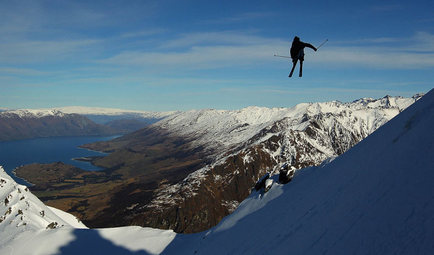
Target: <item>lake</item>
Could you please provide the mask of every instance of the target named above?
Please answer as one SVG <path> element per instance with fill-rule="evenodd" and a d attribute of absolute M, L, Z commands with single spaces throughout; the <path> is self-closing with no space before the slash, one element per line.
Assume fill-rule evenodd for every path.
<path fill-rule="evenodd" d="M 103 156 L 108 154 L 102 153 L 79 148 L 77 147 L 83 144 L 109 140 L 120 136 L 116 136 L 86 136 L 64 137 L 57 137 L 39 138 L 2 142 L 0 142 L 0 164 L 8 174 L 16 180 L 19 184 L 28 185 L 28 183 L 16 177 L 12 172 L 18 166 L 36 163 L 52 163 L 61 161 L 62 163 L 73 165 L 84 170 L 93 171 L 103 170 L 87 162 L 84 162 L 73 160 L 73 158 L 96 156 Z"/>

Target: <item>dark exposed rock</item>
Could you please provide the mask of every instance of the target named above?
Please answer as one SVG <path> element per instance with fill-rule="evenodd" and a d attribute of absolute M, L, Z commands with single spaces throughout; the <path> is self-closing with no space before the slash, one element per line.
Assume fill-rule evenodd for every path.
<path fill-rule="evenodd" d="M 279 177 L 279 181 L 281 184 L 285 184 L 290 182 L 292 179 L 294 175 L 295 171 L 294 169 L 290 169 L 290 165 L 286 163 L 280 168 Z"/>
<path fill-rule="evenodd" d="M 265 186 L 266 180 L 268 180 L 270 176 L 270 174 L 268 173 L 262 177 L 256 182 L 255 186 L 255 190 L 258 191 L 265 187 L 266 185 Z"/>

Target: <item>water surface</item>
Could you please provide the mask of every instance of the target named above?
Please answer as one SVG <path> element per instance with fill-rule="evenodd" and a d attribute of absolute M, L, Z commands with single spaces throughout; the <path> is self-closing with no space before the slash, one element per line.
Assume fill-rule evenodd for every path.
<path fill-rule="evenodd" d="M 35 163 L 52 163 L 61 161 L 62 163 L 73 165 L 84 170 L 93 171 L 102 170 L 102 168 L 97 167 L 87 162 L 84 162 L 73 160 L 73 158 L 96 156 L 103 156 L 108 154 L 77 148 L 82 144 L 113 139 L 120 136 L 75 136 L 73 137 L 57 137 L 39 138 L 2 142 L 0 142 L 0 164 L 5 170 L 9 174 L 20 184 L 29 185 L 26 182 L 14 176 L 13 171 L 15 168 L 20 166 Z"/>

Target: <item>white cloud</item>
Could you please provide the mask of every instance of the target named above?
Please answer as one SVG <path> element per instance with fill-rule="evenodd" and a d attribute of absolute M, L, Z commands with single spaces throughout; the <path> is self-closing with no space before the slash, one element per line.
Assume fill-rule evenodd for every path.
<path fill-rule="evenodd" d="M 39 63 L 44 63 L 64 61 L 66 57 L 71 60 L 72 58 L 79 59 L 78 55 L 86 60 L 97 47 L 93 47 L 100 41 L 97 40 L 85 39 L 83 40 L 47 41 L 35 41 L 19 40 L 0 43 L 0 64 L 16 64 Z"/>
<path fill-rule="evenodd" d="M 343 67 L 353 67 L 357 66 L 367 68 L 394 69 L 425 69 L 434 67 L 434 35 L 427 33 L 420 32 L 409 38 L 383 38 L 360 40 L 365 44 L 356 46 L 351 46 L 354 42 L 347 43 L 340 42 L 341 46 L 337 46 L 331 41 L 328 47 L 324 47 L 318 51 L 318 55 L 311 57 L 312 62 L 330 65 L 333 66 L 337 65 Z"/>
<path fill-rule="evenodd" d="M 178 38 L 166 41 L 161 44 L 160 49 L 166 49 L 189 48 L 202 45 L 206 46 L 213 45 L 219 45 L 217 46 L 227 45 L 274 45 L 278 43 L 282 43 L 283 41 L 278 39 L 268 38 L 246 34 L 236 31 L 222 31 L 220 32 L 202 32 L 183 34 Z"/>
<path fill-rule="evenodd" d="M 288 42 L 278 39 L 266 38 L 238 33 L 232 31 L 228 32 L 213 32 L 185 34 L 178 38 L 161 43 L 157 48 L 146 51 L 125 51 L 101 61 L 100 63 L 116 65 L 121 65 L 140 66 L 148 68 L 155 68 L 162 67 L 166 68 L 197 69 L 208 69 L 225 67 L 244 66 L 255 66 L 274 61 L 273 56 L 282 52 L 286 52 L 289 46 Z M 282 49 L 279 53 L 276 49 Z"/>
<path fill-rule="evenodd" d="M 100 63 L 114 65 L 138 66 L 155 69 L 161 68 L 186 69 L 205 69 L 235 67 L 255 67 L 269 65 L 279 65 L 283 62 L 271 57 L 275 54 L 287 55 L 290 43 L 277 38 L 267 38 L 231 32 L 209 32 L 205 33 L 195 33 L 183 35 L 179 38 L 163 42 L 160 47 L 146 51 L 125 51 L 101 61 Z M 363 43 L 355 46 L 353 42 L 339 42 L 340 46 L 334 43 L 332 39 L 317 52 L 306 49 L 306 61 L 328 67 L 352 68 L 357 67 L 381 69 L 424 69 L 434 67 L 434 36 L 427 33 L 418 33 L 410 38 L 383 38 L 359 40 Z"/>

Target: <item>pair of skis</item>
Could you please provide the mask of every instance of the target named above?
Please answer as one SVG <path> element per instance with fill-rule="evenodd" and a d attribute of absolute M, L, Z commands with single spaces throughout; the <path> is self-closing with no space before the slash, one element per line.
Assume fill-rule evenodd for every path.
<path fill-rule="evenodd" d="M 288 77 L 292 77 L 294 71 L 297 63 L 298 59 L 295 59 L 295 61 L 293 61 L 293 66 L 290 73 Z M 300 60 L 300 64 L 299 77 L 302 77 L 302 72 L 303 62 L 304 61 Z"/>
<path fill-rule="evenodd" d="M 293 61 L 293 66 L 290 73 L 288 77 L 292 77 L 294 71 L 297 63 L 298 61 L 298 59 L 295 59 L 295 61 Z M 303 61 L 300 61 L 300 66 L 299 77 L 302 77 L 302 71 L 303 65 Z M 290 56 L 277 55 L 273 55 L 276 57 L 291 58 Z M 327 38 L 322 44 L 317 47 L 317 50 L 329 40 Z"/>

